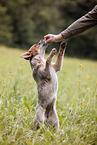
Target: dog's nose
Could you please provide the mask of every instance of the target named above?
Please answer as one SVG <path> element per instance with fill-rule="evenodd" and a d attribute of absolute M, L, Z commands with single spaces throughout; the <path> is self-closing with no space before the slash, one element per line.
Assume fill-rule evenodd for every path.
<path fill-rule="evenodd" d="M 48 45 L 48 44 L 44 42 L 42 46 L 45 51 L 46 49 Z"/>
<path fill-rule="evenodd" d="M 44 39 L 41 39 L 38 44 L 43 44 L 44 43 Z"/>
<path fill-rule="evenodd" d="M 45 44 L 44 42 L 43 47 L 47 47 L 48 46 L 46 42 Z"/>
<path fill-rule="evenodd" d="M 37 45 L 42 45 L 43 48 L 46 49 L 48 45 L 46 44 L 48 43 L 45 43 L 44 39 L 41 39 Z"/>

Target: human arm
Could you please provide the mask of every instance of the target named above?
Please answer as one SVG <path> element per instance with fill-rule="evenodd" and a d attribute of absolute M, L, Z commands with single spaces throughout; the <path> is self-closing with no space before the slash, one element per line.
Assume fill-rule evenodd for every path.
<path fill-rule="evenodd" d="M 49 44 L 53 42 L 58 42 L 64 39 L 67 39 L 74 36 L 79 34 L 96 25 L 97 25 L 97 4 L 92 10 L 85 15 L 80 18 L 73 23 L 66 29 L 59 34 L 57 35 L 49 34 L 45 36 L 44 37 L 44 38 L 46 42 L 47 43 Z"/>

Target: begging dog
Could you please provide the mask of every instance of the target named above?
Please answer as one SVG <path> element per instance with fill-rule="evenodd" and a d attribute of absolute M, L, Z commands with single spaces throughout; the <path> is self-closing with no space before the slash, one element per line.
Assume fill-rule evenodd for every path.
<path fill-rule="evenodd" d="M 57 49 L 53 48 L 46 60 L 44 59 L 45 51 L 47 47 L 47 45 L 44 40 L 39 40 L 41 41 L 37 44 L 34 44 L 27 52 L 21 55 L 21 57 L 22 57 L 29 60 L 31 65 L 32 71 L 32 73 L 33 77 L 37 84 L 38 98 L 38 102 L 36 108 L 36 114 L 34 120 L 34 129 L 38 129 L 41 123 L 44 123 L 45 121 L 54 127 L 55 127 L 57 131 L 59 128 L 59 121 L 56 110 L 56 104 L 58 87 L 58 83 L 57 72 L 61 70 L 63 59 L 66 47 L 66 43 L 64 42 L 61 43 L 56 61 L 55 63 L 52 63 L 53 56 L 55 55 Z"/>

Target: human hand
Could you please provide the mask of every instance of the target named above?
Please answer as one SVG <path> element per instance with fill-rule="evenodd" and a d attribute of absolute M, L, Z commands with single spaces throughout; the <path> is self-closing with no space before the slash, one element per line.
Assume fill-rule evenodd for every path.
<path fill-rule="evenodd" d="M 44 40 L 48 45 L 53 42 L 55 42 L 55 35 L 51 34 L 48 34 L 44 36 Z"/>
<path fill-rule="evenodd" d="M 52 34 L 48 34 L 44 36 L 44 39 L 45 43 L 49 44 L 48 45 L 53 42 L 58 42 L 62 40 L 63 40 L 63 38 L 61 34 L 56 35 Z"/>

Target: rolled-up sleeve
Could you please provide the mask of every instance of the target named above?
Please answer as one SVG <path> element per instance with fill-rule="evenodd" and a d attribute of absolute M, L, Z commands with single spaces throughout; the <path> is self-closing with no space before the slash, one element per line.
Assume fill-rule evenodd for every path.
<path fill-rule="evenodd" d="M 92 10 L 85 15 L 80 18 L 77 20 L 66 29 L 65 30 L 61 32 L 61 36 L 62 35 L 64 39 L 67 39 L 75 35 L 79 34 L 92 27 L 96 25 L 97 25 L 97 4 Z"/>

